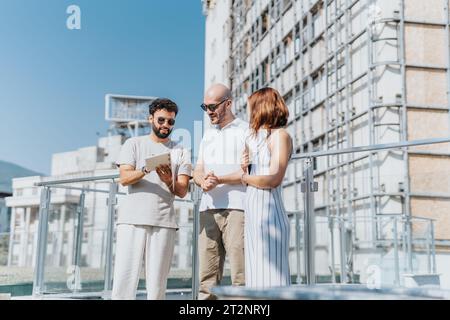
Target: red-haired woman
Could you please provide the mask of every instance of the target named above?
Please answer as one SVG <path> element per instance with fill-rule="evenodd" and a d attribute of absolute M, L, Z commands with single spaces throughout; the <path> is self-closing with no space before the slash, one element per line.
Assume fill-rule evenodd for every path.
<path fill-rule="evenodd" d="M 248 185 L 246 196 L 245 217 L 245 278 L 247 287 L 269 287 L 290 285 L 289 256 L 289 221 L 283 205 L 281 190 L 281 186 L 292 152 L 292 139 L 285 129 L 288 120 L 289 112 L 283 99 L 277 91 L 271 88 L 264 88 L 257 91 L 250 96 L 248 102 L 248 109 L 250 121 L 250 130 L 247 139 L 247 150 L 243 157 L 243 166 L 242 183 Z M 250 163 L 250 172 L 246 171 Z"/>

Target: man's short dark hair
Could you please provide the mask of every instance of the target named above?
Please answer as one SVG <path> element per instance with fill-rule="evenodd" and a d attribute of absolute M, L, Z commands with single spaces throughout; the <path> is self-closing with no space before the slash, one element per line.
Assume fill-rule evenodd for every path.
<path fill-rule="evenodd" d="M 176 103 L 169 99 L 163 98 L 159 99 L 157 99 L 152 102 L 149 106 L 149 114 L 153 116 L 156 111 L 161 110 L 167 110 L 169 112 L 175 112 L 176 116 L 178 112 L 178 107 Z"/>

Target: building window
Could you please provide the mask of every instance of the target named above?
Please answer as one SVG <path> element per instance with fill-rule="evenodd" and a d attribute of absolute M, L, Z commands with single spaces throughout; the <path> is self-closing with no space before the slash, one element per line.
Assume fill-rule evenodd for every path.
<path fill-rule="evenodd" d="M 247 34 L 246 38 L 244 40 L 244 50 L 245 58 L 249 56 L 252 50 L 252 45 L 251 38 L 249 34 Z"/>
<path fill-rule="evenodd" d="M 303 89 L 302 102 L 303 110 L 309 110 L 310 106 L 310 94 L 309 90 L 308 83 L 306 80 L 303 84 Z"/>
<path fill-rule="evenodd" d="M 296 86 L 296 90 L 297 94 L 295 100 L 295 115 L 299 115 L 301 111 L 301 103 L 300 92 L 300 87 L 298 86 Z"/>
<path fill-rule="evenodd" d="M 306 16 L 303 21 L 303 26 L 302 33 L 303 43 L 306 44 L 309 42 L 309 35 L 308 31 L 309 27 L 308 24 L 308 20 Z"/>
<path fill-rule="evenodd" d="M 295 108 L 293 98 L 292 91 L 290 92 L 284 96 L 285 103 L 288 108 L 289 112 L 289 121 L 293 120 L 295 115 Z"/>
<path fill-rule="evenodd" d="M 244 6 L 246 7 L 244 7 L 247 12 L 251 7 L 253 3 L 253 0 L 244 0 Z"/>
<path fill-rule="evenodd" d="M 261 34 L 263 37 L 268 30 L 269 30 L 270 24 L 270 18 L 268 9 L 267 9 L 262 13 L 261 20 L 262 20 L 261 27 Z"/>
<path fill-rule="evenodd" d="M 295 39 L 294 50 L 295 54 L 297 54 L 299 53 L 301 48 L 300 33 L 300 27 L 297 23 L 297 26 L 295 28 Z"/>
<path fill-rule="evenodd" d="M 276 72 L 278 72 L 280 70 L 281 66 L 281 59 L 280 50 L 281 52 L 280 47 L 279 45 L 276 50 Z"/>
<path fill-rule="evenodd" d="M 312 19 L 311 30 L 312 38 L 315 38 L 321 33 L 322 29 L 322 18 L 319 12 L 315 12 L 314 14 L 313 12 Z"/>
<path fill-rule="evenodd" d="M 263 85 L 265 85 L 270 82 L 270 68 L 269 59 L 268 57 L 263 61 L 262 66 L 262 79 Z"/>
<path fill-rule="evenodd" d="M 281 1 L 279 0 L 272 0 L 271 5 L 271 16 L 273 21 L 275 21 L 280 17 L 281 11 Z"/>
<path fill-rule="evenodd" d="M 274 77 L 276 73 L 275 58 L 276 60 L 275 53 L 272 53 L 271 56 L 271 60 L 270 71 L 271 77 Z"/>
<path fill-rule="evenodd" d="M 292 4 L 292 0 L 283 0 L 283 11 L 287 10 Z"/>
<path fill-rule="evenodd" d="M 292 39 L 292 34 L 288 34 L 283 41 L 283 48 L 282 61 L 282 65 L 284 66 L 290 62 L 291 58 Z"/>

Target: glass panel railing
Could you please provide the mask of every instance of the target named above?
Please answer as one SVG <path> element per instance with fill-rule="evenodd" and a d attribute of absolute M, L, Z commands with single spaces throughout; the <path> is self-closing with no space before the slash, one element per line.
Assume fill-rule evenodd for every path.
<path fill-rule="evenodd" d="M 314 179 L 318 186 L 318 190 L 311 191 L 313 199 L 314 221 L 310 228 L 314 234 L 314 245 L 309 249 L 314 251 L 314 276 L 313 283 L 353 283 L 376 288 L 427 284 L 439 285 L 439 252 L 443 253 L 450 240 L 444 231 L 449 222 L 445 214 L 450 208 L 450 173 L 450 163 L 447 147 L 442 144 L 410 147 L 408 152 L 403 148 L 376 146 L 372 154 L 355 149 L 343 154 L 315 154 L 310 161 Z M 291 239 L 291 274 L 300 269 L 302 283 L 307 283 L 307 253 L 309 245 L 305 243 L 305 228 L 304 215 L 300 214 L 300 234 Z M 306 203 L 310 202 L 304 193 L 298 195 L 301 199 L 295 199 L 295 185 L 285 179 L 284 200 L 289 206 L 304 209 Z M 297 159 L 303 169 L 307 168 L 307 160 Z M 303 171 L 299 183 L 305 182 L 306 176 Z M 295 221 L 291 218 L 291 228 L 295 231 Z M 316 187 L 309 180 L 311 190 Z M 300 187 L 304 192 L 307 184 Z M 299 259 L 294 253 L 300 252 Z M 328 165 L 317 165 L 322 162 Z"/>
<path fill-rule="evenodd" d="M 107 225 L 108 209 L 107 205 L 108 191 L 108 184 L 102 186 L 94 185 L 67 184 L 62 187 L 60 186 L 50 187 L 50 207 L 48 216 L 47 243 L 44 267 L 42 294 L 78 294 L 92 292 L 102 292 L 105 286 L 105 270 L 107 242 Z"/>
<path fill-rule="evenodd" d="M 36 250 L 37 234 L 31 226 L 29 230 L 16 228 L 13 232 L 0 234 L 0 290 L 2 292 L 31 294 L 31 290 L 33 279 L 33 263 L 36 256 Z"/>
<path fill-rule="evenodd" d="M 100 182 L 94 179 L 82 182 L 67 182 L 60 186 L 58 181 L 55 185 L 47 184 L 43 189 L 43 196 L 41 202 L 39 233 L 40 234 L 38 250 L 44 258 L 37 259 L 38 263 L 35 269 L 34 293 L 38 295 L 64 295 L 72 297 L 110 298 L 113 280 L 115 246 L 116 214 L 125 193 L 118 187 L 117 183 L 112 181 Z M 176 237 L 176 243 L 168 283 L 169 294 L 174 291 L 183 294 L 191 294 L 192 283 L 193 229 L 194 206 L 189 194 L 184 200 L 176 199 L 174 205 L 179 227 Z M 141 268 L 140 280 L 138 286 L 138 295 L 145 295 L 145 268 Z M 113 194 L 113 202 L 109 201 L 111 190 L 116 190 Z M 46 237 L 46 247 L 42 244 Z M 47 210 L 45 203 L 49 204 Z M 142 261 L 144 265 L 144 256 Z"/>

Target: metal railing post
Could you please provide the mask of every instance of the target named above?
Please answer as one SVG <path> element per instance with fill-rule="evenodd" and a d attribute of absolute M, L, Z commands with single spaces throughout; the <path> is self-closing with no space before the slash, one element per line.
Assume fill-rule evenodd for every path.
<path fill-rule="evenodd" d="M 407 258 L 408 254 L 407 243 L 407 228 L 405 222 L 405 217 L 403 214 L 402 221 L 402 242 L 403 260 L 403 272 L 406 272 L 407 270 Z"/>
<path fill-rule="evenodd" d="M 199 271 L 198 248 L 198 244 L 200 224 L 200 215 L 199 211 L 201 195 L 201 189 L 193 183 L 193 190 L 192 194 L 193 200 L 193 218 L 192 251 L 192 300 L 198 300 L 199 290 Z"/>
<path fill-rule="evenodd" d="M 109 194 L 107 202 L 108 208 L 107 237 L 106 244 L 105 274 L 105 278 L 104 289 L 106 295 L 112 290 L 113 262 L 113 247 L 114 233 L 115 211 L 115 206 L 117 202 L 116 196 L 118 191 L 118 186 L 116 182 L 111 182 L 110 187 Z"/>
<path fill-rule="evenodd" d="M 83 234 L 84 211 L 85 201 L 85 194 L 83 191 L 80 196 L 79 205 L 78 203 L 77 212 L 78 216 L 77 217 L 77 224 L 76 243 L 74 255 L 74 264 L 76 267 L 80 267 L 81 255 L 81 250 Z"/>
<path fill-rule="evenodd" d="M 431 230 L 430 233 L 431 241 L 432 259 L 432 270 L 433 274 L 435 274 L 437 273 L 436 260 L 436 254 L 435 241 L 434 222 L 433 220 L 430 220 L 430 226 Z"/>
<path fill-rule="evenodd" d="M 430 224 L 428 221 L 427 227 L 426 242 L 427 260 L 427 271 L 429 275 L 431 272 L 432 267 L 431 266 L 431 241 L 430 237 L 431 231 Z"/>
<path fill-rule="evenodd" d="M 347 283 L 347 252 L 346 239 L 345 220 L 342 214 L 338 217 L 339 219 L 339 223 L 340 251 L 340 260 L 341 268 L 340 283 Z"/>
<path fill-rule="evenodd" d="M 330 216 L 328 217 L 329 221 L 329 228 L 330 234 L 331 258 L 331 271 L 332 275 L 331 279 L 333 284 L 337 283 L 336 282 L 336 278 L 335 261 L 335 253 L 334 224 L 334 218 Z"/>
<path fill-rule="evenodd" d="M 407 237 L 407 247 L 408 253 L 407 251 L 408 263 L 408 269 L 409 273 L 412 273 L 413 272 L 413 268 L 412 249 L 412 244 L 413 246 L 412 239 L 412 222 L 410 217 L 408 216 L 406 217 Z"/>
<path fill-rule="evenodd" d="M 304 182 L 302 185 L 302 191 L 305 195 L 304 208 L 304 238 L 305 266 L 306 284 L 309 285 L 315 284 L 316 280 L 315 277 L 315 231 L 314 194 L 318 189 L 318 184 L 314 180 L 313 158 L 308 158 L 305 163 Z"/>
<path fill-rule="evenodd" d="M 391 219 L 394 224 L 393 228 L 394 246 L 394 258 L 395 278 L 395 284 L 397 287 L 400 283 L 400 279 L 399 260 L 398 241 L 398 239 L 397 218 L 393 217 Z"/>
<path fill-rule="evenodd" d="M 75 246 L 75 250 L 73 258 L 75 268 L 74 272 L 75 278 L 73 289 L 74 292 L 81 290 L 80 271 L 82 245 L 83 235 L 84 216 L 85 196 L 85 192 L 81 192 L 79 202 L 77 208 L 77 224 L 76 233 Z"/>
<path fill-rule="evenodd" d="M 37 250 L 35 272 L 33 288 L 33 296 L 39 295 L 43 293 L 44 289 L 44 275 L 45 265 L 48 234 L 48 219 L 51 196 L 51 191 L 49 187 L 44 187 L 41 192 L 40 207 L 39 217 L 38 234 L 38 246 Z"/>
<path fill-rule="evenodd" d="M 297 284 L 298 284 L 302 283 L 301 274 L 301 260 L 300 256 L 301 236 L 301 232 L 300 219 L 299 214 L 300 216 L 300 211 L 296 211 L 295 214 L 295 220 L 296 240 L 295 238 L 296 246 L 296 273 L 297 271 L 296 280 Z"/>

